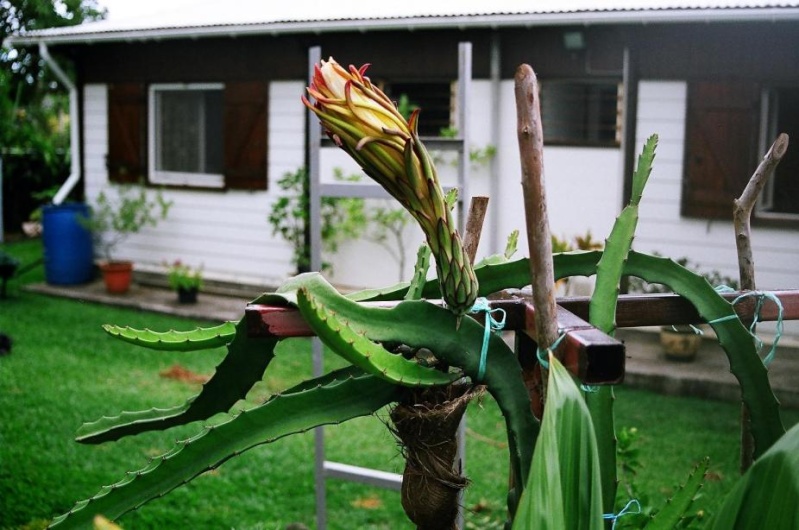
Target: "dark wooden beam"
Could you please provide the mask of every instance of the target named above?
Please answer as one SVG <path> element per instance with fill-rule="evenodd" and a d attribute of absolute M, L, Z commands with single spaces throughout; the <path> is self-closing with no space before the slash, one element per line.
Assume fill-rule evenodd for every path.
<path fill-rule="evenodd" d="M 651 295 L 620 295 L 617 307 L 617 324 L 619 328 L 629 327 L 663 325 L 700 324 L 704 322 L 689 301 L 680 296 L 672 294 L 655 294 Z M 245 310 L 250 335 L 254 337 L 288 337 L 311 336 L 312 332 L 295 308 L 250 304 Z M 526 329 L 524 311 L 526 306 L 524 291 L 510 290 L 498 294 L 491 302 L 492 307 L 501 307 L 507 311 L 506 330 L 521 331 Z M 771 292 L 782 302 L 784 320 L 799 320 L 799 290 L 780 290 Z M 583 320 L 588 320 L 589 297 L 564 297 L 558 299 L 558 305 Z M 736 313 L 744 320 L 752 319 L 755 306 L 755 298 L 746 298 L 735 306 Z M 761 310 L 760 321 L 776 321 L 777 310 L 773 303 L 768 302 Z M 367 306 L 391 308 L 400 302 L 367 302 Z M 742 293 L 734 292 L 721 295 L 731 301 Z M 431 303 L 442 303 L 433 299 Z"/>
<path fill-rule="evenodd" d="M 592 327 L 587 321 L 590 297 L 572 297 L 558 299 L 557 322 L 564 336 L 556 351 L 567 369 L 586 385 L 617 384 L 623 381 L 625 365 L 625 349 L 622 343 Z M 660 325 L 699 324 L 704 322 L 689 301 L 680 296 L 671 294 L 651 295 L 621 295 L 617 305 L 617 327 L 630 327 Z M 506 314 L 505 330 L 517 332 L 516 347 L 520 363 L 527 374 L 537 362 L 537 345 L 535 341 L 535 308 L 530 298 L 524 291 L 508 290 L 497 294 L 490 302 L 492 308 L 502 308 Z M 296 308 L 250 304 L 245 311 L 249 333 L 253 337 L 307 337 L 314 335 Z M 799 290 L 773 292 L 783 305 L 783 319 L 788 320 L 799 319 Z M 751 320 L 756 303 L 754 296 L 741 300 L 734 308 L 742 320 Z M 760 321 L 775 321 L 778 311 L 774 304 L 769 302 L 762 307 Z M 366 306 L 392 308 L 400 302 L 364 302 Z M 722 295 L 731 301 L 742 293 L 736 292 Z M 431 303 L 442 304 L 441 300 L 432 300 Z"/>

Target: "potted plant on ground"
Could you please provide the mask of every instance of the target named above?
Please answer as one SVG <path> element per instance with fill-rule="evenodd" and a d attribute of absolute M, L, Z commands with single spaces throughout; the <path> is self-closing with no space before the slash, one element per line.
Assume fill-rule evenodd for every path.
<path fill-rule="evenodd" d="M 153 227 L 166 217 L 173 202 L 164 199 L 161 192 L 157 191 L 151 196 L 142 184 L 129 184 L 116 186 L 116 198 L 103 191 L 99 194 L 93 207 L 91 217 L 84 221 L 86 227 L 92 231 L 95 245 L 102 257 L 98 264 L 102 273 L 107 291 L 113 294 L 123 294 L 128 291 L 131 280 L 133 265 L 129 260 L 118 260 L 113 257 L 114 251 L 119 244 L 132 234 L 137 233 L 145 226 Z"/>
<path fill-rule="evenodd" d="M 192 304 L 197 302 L 197 295 L 203 284 L 202 273 L 202 266 L 197 268 L 193 268 L 185 264 L 180 260 L 176 260 L 170 264 L 166 264 L 168 280 L 170 287 L 178 293 L 178 302 L 182 304 Z"/>

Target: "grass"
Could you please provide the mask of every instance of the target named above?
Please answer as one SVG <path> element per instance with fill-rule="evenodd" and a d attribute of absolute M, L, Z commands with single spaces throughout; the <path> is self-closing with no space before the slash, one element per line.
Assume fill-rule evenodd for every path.
<path fill-rule="evenodd" d="M 13 354 L 0 358 L 0 529 L 20 529 L 33 522 L 46 520 L 69 509 L 74 502 L 123 477 L 124 472 L 142 467 L 148 459 L 167 451 L 175 439 L 188 437 L 198 429 L 192 426 L 137 436 L 98 446 L 84 446 L 71 441 L 80 423 L 120 411 L 178 404 L 198 391 L 198 386 L 160 377 L 158 373 L 178 363 L 194 373 L 210 374 L 225 353 L 222 349 L 190 354 L 167 354 L 138 349 L 105 336 L 99 326 L 106 322 L 158 329 L 188 329 L 202 322 L 40 296 L 22 291 L 19 284 L 41 280 L 41 267 L 15 280 L 9 299 L 0 301 L 0 330 L 14 338 Z M 195 528 L 280 529 L 295 521 L 314 527 L 313 437 L 309 432 L 254 449 L 119 520 L 125 529 Z M 698 507 L 710 512 L 737 478 L 738 405 L 660 395 L 619 387 L 616 409 L 616 427 L 636 427 L 639 467 L 634 481 L 641 500 L 659 507 L 702 457 L 711 457 L 711 478 L 704 488 Z M 473 481 L 466 494 L 467 528 L 500 528 L 504 510 L 508 462 L 502 417 L 492 399 L 473 404 L 468 413 L 467 473 Z M 375 529 L 413 528 L 402 512 L 398 493 L 332 480 L 327 487 L 329 528 L 334 529 L 370 528 Z M 403 460 L 384 424 L 386 412 L 326 429 L 327 459 L 400 472 Z M 264 380 L 248 395 L 248 401 L 255 402 L 311 375 L 308 341 L 296 340 L 283 343 Z M 36 258 L 39 251 L 36 241 L 9 245 L 8 251 L 26 263 Z M 793 424 L 799 417 L 796 411 L 786 411 L 786 423 Z M 342 363 L 328 355 L 330 368 Z M 622 486 L 619 497 L 623 504 L 628 498 Z"/>

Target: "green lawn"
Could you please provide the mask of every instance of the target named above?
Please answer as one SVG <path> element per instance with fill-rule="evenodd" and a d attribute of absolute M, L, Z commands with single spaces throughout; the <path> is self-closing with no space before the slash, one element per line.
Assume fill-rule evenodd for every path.
<path fill-rule="evenodd" d="M 0 529 L 18 529 L 33 521 L 45 520 L 69 509 L 75 501 L 87 497 L 167 450 L 174 440 L 192 435 L 198 428 L 189 426 L 162 433 L 150 433 L 99 446 L 84 446 L 71 441 L 80 423 L 120 411 L 175 405 L 198 391 L 199 386 L 161 377 L 158 373 L 178 363 L 197 374 L 210 374 L 225 353 L 221 349 L 189 354 L 166 354 L 136 348 L 106 336 L 99 327 L 106 322 L 158 329 L 189 329 L 200 322 L 37 295 L 20 290 L 20 283 L 41 280 L 41 267 L 15 281 L 9 299 L 0 301 L 0 331 L 14 338 L 13 354 L 0 358 Z M 314 527 L 313 464 L 313 436 L 309 433 L 262 445 L 120 520 L 126 530 L 177 528 L 218 529 L 280 529 L 295 521 Z M 738 406 L 734 404 L 660 396 L 642 391 L 620 388 L 617 393 L 617 427 L 636 427 L 640 466 L 636 479 L 640 499 L 659 506 L 699 459 L 710 456 L 712 473 L 697 507 L 709 512 L 737 477 Z M 468 416 L 467 473 L 473 481 L 466 498 L 468 528 L 497 528 L 503 517 L 508 461 L 502 418 L 491 398 L 472 404 Z M 412 528 L 403 515 L 398 494 L 343 482 L 328 483 L 329 528 Z M 400 472 L 403 463 L 396 445 L 385 427 L 385 411 L 376 418 L 364 418 L 326 429 L 328 459 Z M 296 340 L 283 343 L 265 378 L 247 397 L 253 403 L 310 375 L 310 357 L 307 341 Z M 9 245 L 6 250 L 26 262 L 37 257 L 36 242 Z M 796 423 L 798 415 L 789 410 L 787 423 Z M 330 367 L 342 364 L 328 355 Z M 619 500 L 627 500 L 622 489 Z"/>

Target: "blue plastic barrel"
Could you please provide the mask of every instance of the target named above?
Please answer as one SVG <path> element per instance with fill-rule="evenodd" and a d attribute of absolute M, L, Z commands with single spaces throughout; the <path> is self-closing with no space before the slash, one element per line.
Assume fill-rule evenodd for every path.
<path fill-rule="evenodd" d="M 93 249 L 91 232 L 80 223 L 80 218 L 89 218 L 90 212 L 88 205 L 77 203 L 44 206 L 42 220 L 45 275 L 46 281 L 51 284 L 60 285 L 71 285 L 89 282 L 93 277 Z"/>

